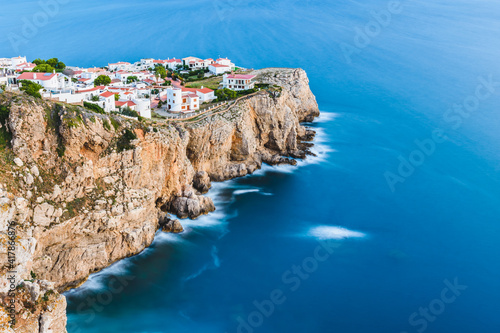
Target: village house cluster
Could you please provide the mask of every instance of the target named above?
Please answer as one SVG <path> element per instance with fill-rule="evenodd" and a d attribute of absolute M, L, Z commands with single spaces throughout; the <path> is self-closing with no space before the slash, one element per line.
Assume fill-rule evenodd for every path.
<path fill-rule="evenodd" d="M 98 105 L 106 112 L 120 111 L 126 108 L 136 112 L 142 117 L 151 118 L 153 108 L 163 112 L 184 113 L 199 110 L 201 104 L 216 100 L 214 90 L 202 86 L 198 88 L 185 88 L 179 75 L 198 72 L 202 79 L 217 76 L 222 76 L 221 89 L 225 88 L 237 91 L 255 88 L 255 75 L 235 74 L 236 66 L 231 60 L 226 58 L 212 59 L 202 59 L 190 56 L 182 59 L 170 58 L 164 60 L 152 59 L 142 59 L 136 63 L 123 62 L 109 63 L 107 67 L 95 68 L 65 67 L 64 71 L 41 72 L 33 71 L 37 65 L 27 61 L 26 57 L 18 57 L 10 58 L 0 58 L 0 88 L 15 90 L 21 88 L 23 79 L 41 85 L 40 93 L 43 98 L 73 104 L 93 103 Z M 157 74 L 159 65 L 169 72 L 169 77 Z M 103 76 L 109 78 L 105 83 L 101 83 Z"/>

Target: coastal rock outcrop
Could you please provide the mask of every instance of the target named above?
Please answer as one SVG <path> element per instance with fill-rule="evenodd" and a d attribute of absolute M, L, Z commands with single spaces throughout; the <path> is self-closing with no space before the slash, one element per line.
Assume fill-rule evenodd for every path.
<path fill-rule="evenodd" d="M 175 219 L 171 219 L 168 214 L 161 212 L 159 216 L 159 223 L 160 229 L 164 232 L 174 233 L 178 233 L 183 232 L 183 228 L 179 220 Z"/>
<path fill-rule="evenodd" d="M 208 192 L 211 187 L 211 181 L 209 176 L 207 172 L 203 171 L 198 171 L 195 175 L 193 179 L 193 186 L 196 190 L 202 194 L 204 194 Z"/>
<path fill-rule="evenodd" d="M 65 299 L 59 292 L 78 286 L 91 274 L 104 268 L 116 261 L 138 253 L 151 244 L 158 228 L 177 233 L 183 227 L 173 219 L 159 219 L 160 212 L 173 214 L 180 218 L 193 218 L 213 211 L 215 207 L 211 199 L 203 195 L 210 189 L 211 181 L 221 181 L 253 173 L 264 164 L 296 164 L 295 158 L 306 157 L 308 144 L 315 134 L 299 123 L 311 120 L 319 114 L 317 103 L 309 87 L 305 71 L 298 69 L 264 69 L 255 72 L 257 80 L 271 87 L 246 98 L 240 99 L 225 110 L 195 121 L 173 122 L 135 121 L 118 115 L 98 114 L 77 106 L 44 101 L 21 94 L 7 92 L 0 94 L 0 105 L 9 109 L 5 136 L 13 138 L 0 147 L 0 157 L 6 163 L 0 164 L 0 261 L 8 262 L 10 252 L 15 252 L 15 286 L 21 286 L 24 280 L 31 280 L 40 286 L 40 295 L 36 286 L 19 287 L 15 298 L 28 301 L 39 295 L 34 307 L 22 315 L 23 322 L 14 326 L 13 332 L 65 332 Z M 11 283 L 7 278 L 10 268 L 5 265 L 0 268 L 0 331 L 12 330 L 7 322 L 7 296 Z M 8 251 L 9 232 L 15 224 L 14 251 Z M 53 286 L 45 288 L 44 280 L 53 282 Z"/>

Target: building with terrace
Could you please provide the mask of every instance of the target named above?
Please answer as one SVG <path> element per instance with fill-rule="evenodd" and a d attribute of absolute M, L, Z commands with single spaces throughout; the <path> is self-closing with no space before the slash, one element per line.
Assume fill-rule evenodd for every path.
<path fill-rule="evenodd" d="M 237 91 L 242 90 L 247 90 L 255 88 L 255 75 L 235 74 L 224 74 L 222 84 L 224 89 L 226 88 Z"/>

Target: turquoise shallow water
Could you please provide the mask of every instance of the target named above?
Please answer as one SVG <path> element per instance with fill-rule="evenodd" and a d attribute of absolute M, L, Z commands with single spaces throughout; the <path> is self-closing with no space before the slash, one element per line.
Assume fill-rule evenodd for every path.
<path fill-rule="evenodd" d="M 29 58 L 58 56 L 67 63 L 90 66 L 145 57 L 161 58 L 194 54 L 202 57 L 227 56 L 246 67 L 290 66 L 306 68 L 323 115 L 310 126 L 318 130 L 315 150 L 318 156 L 299 163 L 299 167 L 265 168 L 254 175 L 220 184 L 210 193 L 219 210 L 195 221 L 185 221 L 186 232 L 179 235 L 159 234 L 150 248 L 95 275 L 79 289 L 67 293 L 69 332 L 334 332 L 347 333 L 370 332 L 498 332 L 499 277 L 500 155 L 500 66 L 500 4 L 490 1 L 401 1 L 402 7 L 377 31 L 373 14 L 389 8 L 386 1 L 190 1 L 100 2 L 94 0 L 64 4 L 49 22 L 15 52 L 7 38 L 23 17 L 29 18 L 40 9 L 35 1 L 4 4 L 7 12 L 26 7 L 22 15 L 10 15 L 0 21 L 0 53 L 7 55 L 27 54 Z M 367 28 L 371 38 L 356 37 L 356 30 Z M 418 166 L 411 170 L 401 160 L 411 160 Z M 443 141 L 432 133 L 441 130 L 447 138 Z M 353 51 L 349 63 L 343 50 Z M 386 178 L 394 180 L 391 188 Z"/>

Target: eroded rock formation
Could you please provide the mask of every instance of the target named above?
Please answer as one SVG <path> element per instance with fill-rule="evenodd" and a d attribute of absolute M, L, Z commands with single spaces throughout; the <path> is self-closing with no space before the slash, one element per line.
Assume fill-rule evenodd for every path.
<path fill-rule="evenodd" d="M 13 332 L 65 332 L 65 298 L 57 292 L 79 285 L 91 274 L 118 260 L 138 253 L 152 243 L 156 230 L 180 231 L 179 223 L 167 217 L 166 212 L 191 219 L 216 209 L 210 198 L 203 196 L 210 188 L 212 181 L 220 181 L 249 174 L 261 167 L 262 163 L 277 164 L 296 164 L 295 157 L 304 158 L 314 133 L 300 124 L 319 115 L 317 103 L 310 90 L 305 72 L 299 69 L 266 69 L 255 72 L 260 82 L 269 84 L 273 89 L 265 90 L 232 106 L 230 110 L 201 120 L 174 124 L 132 121 L 118 116 L 96 114 L 79 107 L 37 100 L 25 95 L 6 93 L 0 95 L 0 104 L 11 111 L 3 128 L 12 138 L 9 148 L 0 148 L 3 164 L 0 170 L 0 261 L 8 263 L 8 226 L 13 220 L 16 224 L 15 257 L 16 285 L 20 285 L 18 293 L 36 305 L 33 312 L 18 308 L 24 326 L 18 325 L 12 330 L 6 321 L 5 296 L 9 289 L 8 268 L 5 264 L 0 271 L 0 293 L 2 301 L 0 308 L 0 331 Z M 34 282 L 22 283 L 27 278 Z M 31 272 L 38 278 L 32 279 Z"/>

